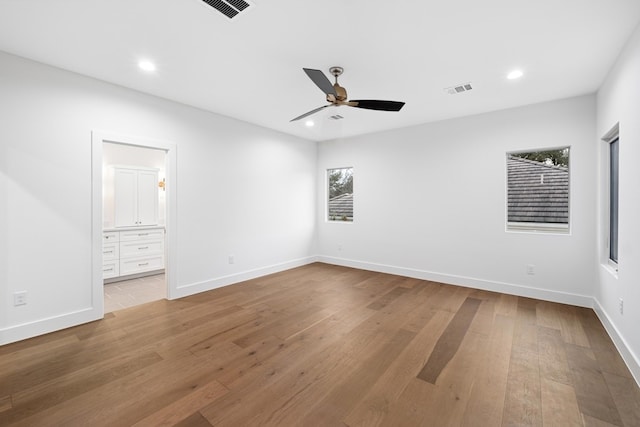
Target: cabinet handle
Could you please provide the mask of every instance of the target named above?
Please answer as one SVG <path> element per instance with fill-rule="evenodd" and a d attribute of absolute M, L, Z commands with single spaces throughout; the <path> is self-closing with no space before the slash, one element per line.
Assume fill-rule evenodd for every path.
<path fill-rule="evenodd" d="M 145 266 L 149 264 L 148 262 L 144 263 L 139 263 L 138 266 Z"/>
<path fill-rule="evenodd" d="M 112 268 L 104 269 L 103 268 L 103 272 L 108 272 L 113 271 L 113 266 Z"/>
<path fill-rule="evenodd" d="M 138 236 L 148 236 L 149 233 L 139 233 Z"/>
<path fill-rule="evenodd" d="M 150 248 L 147 246 L 145 247 L 140 247 L 137 249 L 142 250 Z"/>
<path fill-rule="evenodd" d="M 103 251 L 104 254 L 113 253 L 112 249 L 111 251 Z"/>

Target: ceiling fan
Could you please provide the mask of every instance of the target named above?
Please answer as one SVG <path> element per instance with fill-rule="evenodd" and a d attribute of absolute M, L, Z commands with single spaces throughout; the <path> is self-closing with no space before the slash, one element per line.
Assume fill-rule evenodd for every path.
<path fill-rule="evenodd" d="M 344 69 L 336 66 L 329 69 L 330 73 L 335 77 L 335 83 L 332 85 L 329 80 L 322 71 L 314 69 L 302 68 L 308 76 L 326 95 L 326 99 L 329 104 L 315 109 L 301 115 L 291 120 L 291 122 L 296 121 L 311 115 L 325 108 L 332 106 L 340 106 L 342 105 L 372 110 L 391 111 L 398 111 L 404 106 L 404 102 L 380 100 L 351 100 L 347 101 L 347 94 L 346 89 L 338 84 L 338 77 L 343 73 Z"/>

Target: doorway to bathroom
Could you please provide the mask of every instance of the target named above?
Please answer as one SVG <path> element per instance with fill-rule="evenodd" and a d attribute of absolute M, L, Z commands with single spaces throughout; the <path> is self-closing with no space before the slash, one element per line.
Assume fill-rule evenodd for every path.
<path fill-rule="evenodd" d="M 166 152 L 160 149 L 109 142 L 103 142 L 102 158 L 103 162 L 103 255 L 104 309 L 106 313 L 166 298 L 167 294 L 165 268 L 166 192 Z"/>
<path fill-rule="evenodd" d="M 171 289 L 175 289 L 173 270 L 172 244 L 174 237 L 171 212 L 175 212 L 175 204 L 172 192 L 174 188 L 175 145 L 133 137 L 111 136 L 94 131 L 92 152 L 93 170 L 93 245 L 94 251 L 93 274 L 94 306 L 108 313 L 157 300 L 171 297 Z"/>

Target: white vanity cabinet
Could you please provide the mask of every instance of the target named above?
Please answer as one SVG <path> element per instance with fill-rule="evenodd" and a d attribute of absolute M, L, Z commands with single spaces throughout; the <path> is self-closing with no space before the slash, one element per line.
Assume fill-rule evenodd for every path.
<path fill-rule="evenodd" d="M 109 279 L 123 276 L 136 275 L 149 272 L 154 272 L 164 269 L 164 243 L 165 229 L 161 227 L 152 227 L 150 228 L 140 228 L 125 230 L 111 230 L 103 232 L 103 279 Z"/>
<path fill-rule="evenodd" d="M 158 170 L 149 168 L 139 168 L 120 166 L 113 166 L 114 223 L 115 227 L 133 227 L 157 225 L 159 204 L 158 199 Z"/>
<path fill-rule="evenodd" d="M 119 232 L 103 232 L 103 279 L 107 279 L 119 276 Z"/>

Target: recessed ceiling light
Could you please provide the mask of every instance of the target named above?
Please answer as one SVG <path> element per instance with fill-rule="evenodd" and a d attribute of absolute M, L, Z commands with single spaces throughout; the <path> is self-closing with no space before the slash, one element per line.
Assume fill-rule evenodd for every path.
<path fill-rule="evenodd" d="M 314 122 L 311 120 L 307 120 L 305 123 L 306 126 L 308 127 L 312 127 L 314 126 Z"/>
<path fill-rule="evenodd" d="M 512 70 L 507 76 L 508 79 L 512 80 L 517 79 L 523 76 L 523 72 L 520 70 Z"/>
<path fill-rule="evenodd" d="M 156 68 L 155 64 L 148 60 L 142 60 L 138 62 L 138 64 L 139 68 L 144 71 L 149 72 L 153 72 L 157 69 Z"/>

